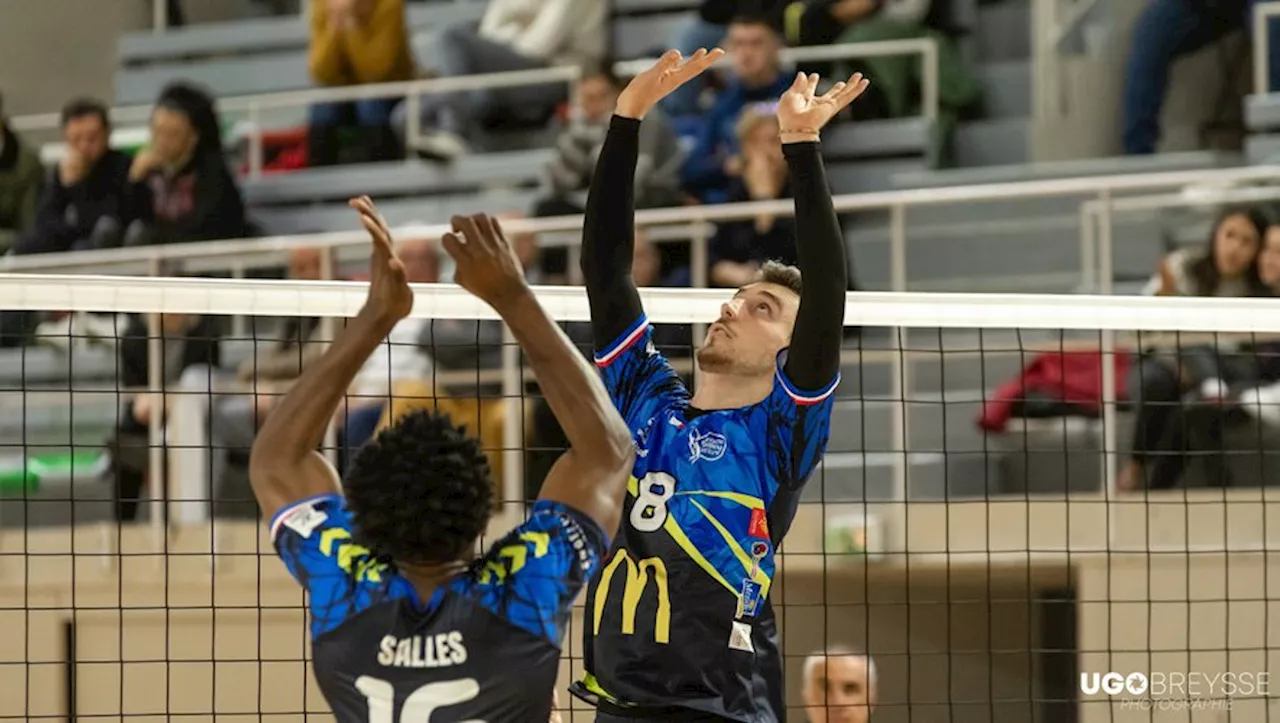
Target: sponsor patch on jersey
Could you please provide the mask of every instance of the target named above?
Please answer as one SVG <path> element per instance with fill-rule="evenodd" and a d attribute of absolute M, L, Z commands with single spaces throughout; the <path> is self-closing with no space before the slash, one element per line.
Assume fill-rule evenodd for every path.
<path fill-rule="evenodd" d="M 304 538 L 309 538 L 310 534 L 320 525 L 327 520 L 327 513 L 316 508 L 314 503 L 309 503 L 299 506 L 285 515 L 281 523 L 291 529 Z"/>
<path fill-rule="evenodd" d="M 732 622 L 732 628 L 728 644 L 731 649 L 754 653 L 754 647 L 752 642 L 751 629 L 751 625 L 736 620 Z"/>
<path fill-rule="evenodd" d="M 752 509 L 748 532 L 751 537 L 759 539 L 769 539 L 769 536 L 766 511 L 760 508 Z"/>
<path fill-rule="evenodd" d="M 723 457 L 727 448 L 727 441 L 724 435 L 714 432 L 708 432 L 700 436 L 695 429 L 689 434 L 690 463 L 702 460 L 713 462 Z"/>
<path fill-rule="evenodd" d="M 737 618 L 751 618 L 757 615 L 763 597 L 762 585 L 750 579 L 744 579 L 742 583 Z"/>

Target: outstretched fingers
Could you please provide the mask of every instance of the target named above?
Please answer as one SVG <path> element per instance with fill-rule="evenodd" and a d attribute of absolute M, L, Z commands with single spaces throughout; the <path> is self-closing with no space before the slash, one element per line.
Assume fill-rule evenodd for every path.
<path fill-rule="evenodd" d="M 446 232 L 442 237 L 442 244 L 445 250 L 456 262 L 460 262 L 470 257 L 470 249 L 459 236 L 452 232 Z"/>

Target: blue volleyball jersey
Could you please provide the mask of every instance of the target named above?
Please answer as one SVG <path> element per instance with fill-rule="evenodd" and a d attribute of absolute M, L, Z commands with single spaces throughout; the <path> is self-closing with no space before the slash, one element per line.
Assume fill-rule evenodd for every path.
<path fill-rule="evenodd" d="M 580 697 L 597 704 L 659 708 L 677 706 L 740 721 L 761 722 L 783 720 L 782 672 L 774 614 L 768 598 L 775 570 L 775 551 L 792 523 L 804 484 L 819 463 L 828 439 L 836 378 L 821 390 L 800 390 L 785 377 L 781 355 L 770 395 L 759 403 L 738 409 L 698 412 L 690 410 L 688 390 L 653 343 L 648 320 L 642 317 L 610 347 L 595 357 L 613 401 L 633 433 L 638 452 L 620 529 L 605 563 L 589 585 L 584 632 L 585 677 L 572 688 Z"/>
<path fill-rule="evenodd" d="M 271 524 L 272 541 L 287 569 L 308 593 L 315 675 L 338 723 L 466 722 L 470 723 L 545 722 L 549 715 L 563 638 L 575 596 L 596 568 L 609 541 L 596 523 L 570 507 L 550 501 L 535 502 L 529 520 L 497 542 L 463 574 L 436 590 L 430 600 L 421 600 L 412 584 L 391 565 L 354 541 L 351 520 L 341 496 L 334 494 L 306 499 L 278 512 Z"/>

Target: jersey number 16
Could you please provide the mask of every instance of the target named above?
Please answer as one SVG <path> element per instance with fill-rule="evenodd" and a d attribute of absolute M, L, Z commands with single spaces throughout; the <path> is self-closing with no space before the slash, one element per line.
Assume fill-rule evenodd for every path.
<path fill-rule="evenodd" d="M 430 723 L 431 716 L 435 709 L 471 701 L 479 695 L 479 686 L 476 680 L 471 678 L 431 683 L 419 687 L 405 699 L 397 722 L 394 713 L 394 688 L 390 682 L 367 676 L 362 676 L 356 680 L 355 687 L 365 696 L 369 710 L 369 723 Z M 478 719 L 461 723 L 486 723 Z"/>

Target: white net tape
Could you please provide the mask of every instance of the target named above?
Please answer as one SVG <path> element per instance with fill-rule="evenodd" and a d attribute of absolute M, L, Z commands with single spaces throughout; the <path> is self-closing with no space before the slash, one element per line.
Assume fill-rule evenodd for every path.
<path fill-rule="evenodd" d="M 1280 301 L 1264 298 L 1204 298 L 1070 295 L 850 292 L 846 299 L 845 325 L 872 327 L 1146 331 L 1226 333 L 1280 333 Z M 261 281 L 188 278 L 182 279 L 47 275 L 0 274 L 0 308 L 16 310 L 108 311 L 124 313 L 187 313 L 228 315 L 354 317 L 364 302 L 367 285 L 360 282 Z M 653 323 L 709 323 L 716 318 L 731 292 L 713 289 L 644 289 L 641 293 L 647 315 Z M 417 284 L 413 318 L 458 319 L 497 319 L 491 307 L 452 284 Z M 589 321 L 587 298 L 581 287 L 544 287 L 536 287 L 538 299 L 557 321 Z"/>

